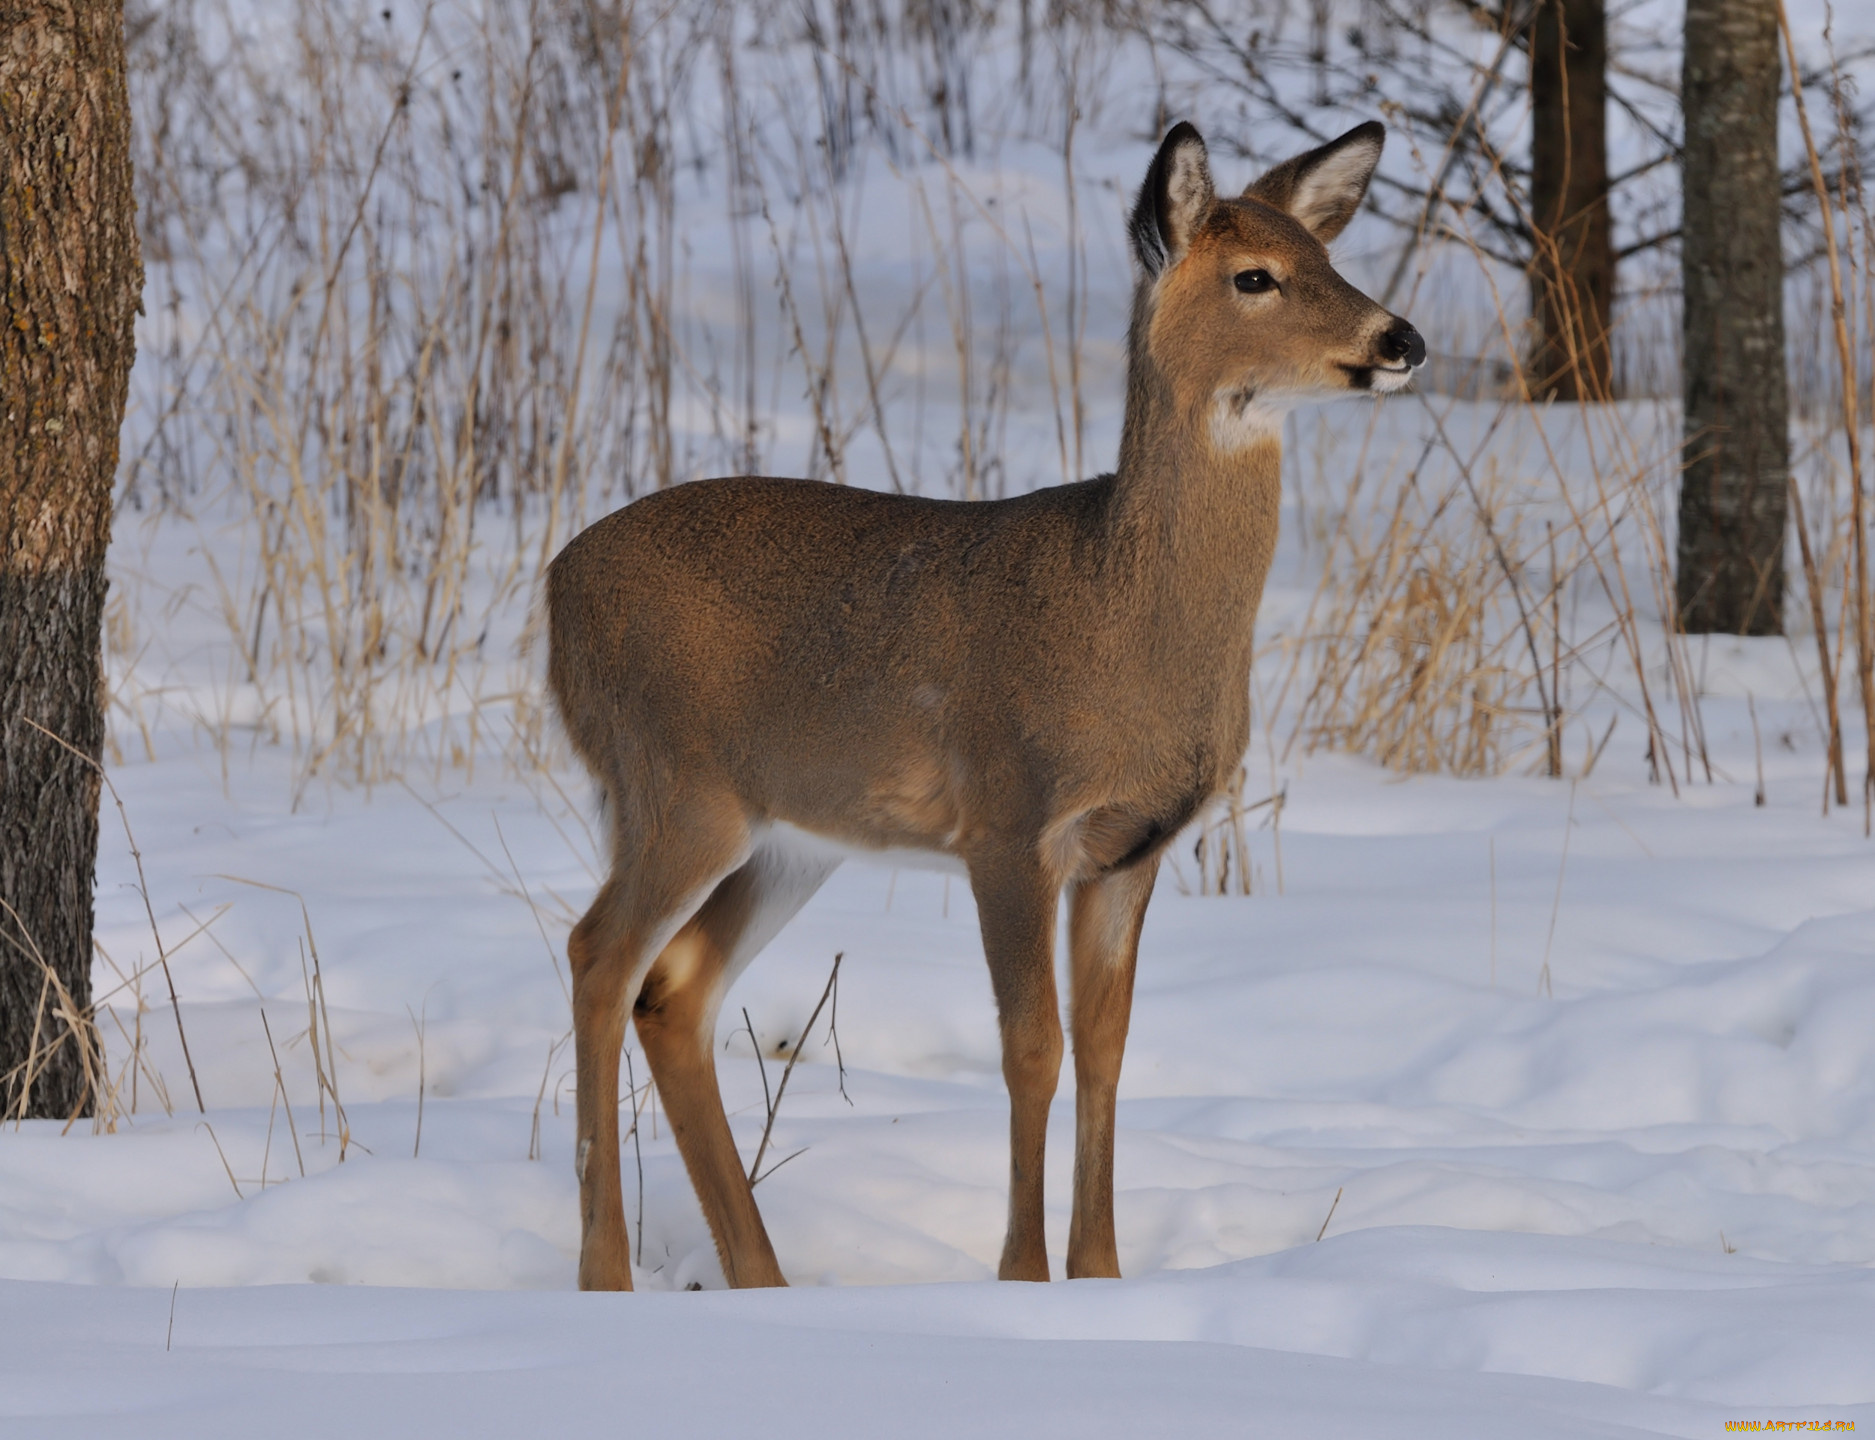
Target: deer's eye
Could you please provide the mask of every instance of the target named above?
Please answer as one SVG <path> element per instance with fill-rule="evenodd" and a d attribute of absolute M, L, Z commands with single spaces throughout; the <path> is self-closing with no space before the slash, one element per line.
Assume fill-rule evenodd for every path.
<path fill-rule="evenodd" d="M 1260 269 L 1249 269 L 1236 273 L 1233 282 L 1235 287 L 1240 293 L 1253 294 L 1264 293 L 1278 289 L 1277 283 L 1267 270 Z"/>

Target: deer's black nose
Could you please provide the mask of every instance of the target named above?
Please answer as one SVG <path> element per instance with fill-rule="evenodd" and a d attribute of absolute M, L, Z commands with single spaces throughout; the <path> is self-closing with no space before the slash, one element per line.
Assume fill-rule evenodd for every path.
<path fill-rule="evenodd" d="M 1379 339 L 1378 348 L 1382 358 L 1392 362 L 1404 362 L 1407 366 L 1416 368 L 1424 363 L 1426 356 L 1426 348 L 1423 338 L 1417 330 L 1405 321 L 1399 321 Z"/>

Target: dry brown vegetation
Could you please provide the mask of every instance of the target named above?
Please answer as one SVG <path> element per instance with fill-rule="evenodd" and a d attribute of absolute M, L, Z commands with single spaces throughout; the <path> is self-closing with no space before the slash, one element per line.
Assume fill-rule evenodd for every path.
<path fill-rule="evenodd" d="M 796 455 L 803 474 L 963 498 L 1074 477 L 1097 465 L 1089 413 L 1113 382 L 1112 338 L 1090 333 L 1089 233 L 1115 223 L 1118 196 L 1086 187 L 1076 161 L 1092 104 L 1141 23 L 1123 7 L 1061 7 L 1020 39 L 1020 85 L 997 114 L 1054 151 L 1068 209 L 1053 247 L 972 163 L 990 102 L 968 88 L 973 63 L 1011 18 L 966 5 L 646 6 L 537 0 L 525 5 L 379 7 L 310 0 L 258 32 L 232 0 L 131 4 L 140 203 L 151 284 L 119 522 L 133 536 L 139 514 L 192 519 L 202 535 L 193 595 L 121 571 L 109 615 L 117 746 L 180 714 L 228 755 L 255 741 L 292 747 L 300 789 L 329 778 L 370 783 L 497 758 L 543 789 L 559 782 L 530 663 L 518 651 L 539 566 L 585 520 L 648 489 Z M 1643 743 L 1653 777 L 1674 789 L 1711 778 L 1694 647 L 1672 631 L 1669 524 L 1679 441 L 1675 407 L 1641 398 L 1674 392 L 1671 327 L 1642 305 L 1619 352 L 1621 395 L 1582 409 L 1531 404 L 1519 279 L 1443 190 L 1453 145 L 1406 131 L 1404 147 L 1427 198 L 1421 249 L 1401 251 L 1399 310 L 1417 317 L 1467 286 L 1486 324 L 1449 335 L 1425 396 L 1293 427 L 1290 469 L 1306 605 L 1264 623 L 1257 750 L 1181 858 L 1200 893 L 1281 889 L 1282 758 L 1320 747 L 1356 752 L 1400 773 L 1591 775 L 1618 731 Z M 1804 245 L 1791 295 L 1796 558 L 1787 617 L 1823 732 L 1820 805 L 1848 805 L 1875 755 L 1863 437 L 1874 406 L 1875 238 L 1847 77 L 1827 63 L 1803 77 Z M 190 1106 L 150 1064 L 146 1020 L 174 1007 L 165 958 L 212 928 L 219 911 L 170 944 L 150 917 L 156 959 L 122 968 L 81 1012 L 47 969 L 29 1070 L 69 1043 L 86 1054 L 96 1128 L 142 1108 Z M 146 661 L 155 633 L 203 596 L 216 621 L 216 679 L 176 684 Z M 309 921 L 305 1028 L 281 1040 L 311 1058 L 322 1125 L 348 1136 Z M 868 210 L 882 199 L 905 213 L 906 283 L 881 288 L 858 255 Z M 712 230 L 693 236 L 699 192 L 715 197 Z M 812 83 L 777 89 L 777 54 Z M 728 250 L 727 265 L 697 266 L 704 245 Z"/>
<path fill-rule="evenodd" d="M 494 755 L 539 772 L 551 751 L 528 663 L 515 652 L 539 567 L 579 524 L 638 493 L 704 473 L 767 468 L 779 455 L 824 478 L 972 498 L 1091 469 L 1088 410 L 1113 366 L 1089 335 L 1088 232 L 1113 223 L 1114 194 L 1083 194 L 1075 161 L 1092 101 L 1141 34 L 1126 6 L 996 10 L 972 5 L 649 6 L 582 0 L 379 8 L 310 0 L 265 27 L 227 0 L 131 7 L 141 193 L 152 286 L 122 514 L 183 511 L 240 543 L 202 543 L 199 587 L 222 620 L 223 678 L 182 696 L 141 671 L 153 600 L 117 600 L 112 629 L 119 743 L 170 707 L 229 747 L 248 737 L 293 746 L 303 785 L 331 776 L 372 782 Z M 1617 725 L 1644 738 L 1654 777 L 1675 788 L 1709 775 L 1696 666 L 1671 625 L 1668 524 L 1678 440 L 1670 407 L 1628 402 L 1544 409 L 1529 402 L 1520 286 L 1465 203 L 1444 203 L 1462 116 L 1443 148 L 1409 126 L 1407 148 L 1428 204 L 1395 307 L 1414 315 L 1421 283 L 1469 284 L 1492 328 L 1433 377 L 1467 398 L 1430 394 L 1336 426 L 1367 440 L 1311 445 L 1306 420 L 1291 454 L 1313 597 L 1300 619 L 1267 624 L 1258 710 L 1274 754 L 1335 746 L 1404 772 L 1587 774 Z M 1817 74 L 1810 85 L 1816 216 L 1829 247 L 1792 290 L 1830 341 L 1796 356 L 1803 592 L 1788 609 L 1832 729 L 1861 724 L 1871 668 L 1858 407 L 1872 329 L 1871 224 L 1844 77 Z M 972 165 L 992 116 L 1056 153 L 1068 212 L 1054 245 Z M 855 255 L 880 202 L 904 212 L 905 283 L 882 288 Z M 1234 800 L 1235 860 L 1215 836 L 1198 867 L 1207 885 L 1249 886 L 1240 833 L 1254 787 Z M 985 96 L 980 59 L 1018 31 L 1010 93 Z M 1847 773 L 1832 761 L 1830 802 L 1848 799 Z M 1018 444 L 1023 418 L 1047 446 Z"/>

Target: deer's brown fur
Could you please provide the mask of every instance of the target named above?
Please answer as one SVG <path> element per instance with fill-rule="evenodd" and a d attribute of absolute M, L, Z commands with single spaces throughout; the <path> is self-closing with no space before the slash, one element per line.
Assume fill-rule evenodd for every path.
<path fill-rule="evenodd" d="M 1401 384 L 1424 351 L 1415 333 L 1339 278 L 1323 246 L 1351 216 L 1379 153 L 1380 127 L 1368 125 L 1276 170 L 1239 199 L 1216 198 L 1198 132 L 1179 125 L 1156 156 L 1132 223 L 1142 271 L 1133 313 L 1125 423 L 1116 473 L 997 502 L 951 503 L 772 477 L 701 481 L 652 495 L 600 521 L 571 542 L 549 570 L 550 683 L 572 742 L 610 798 L 613 870 L 572 937 L 584 1288 L 630 1288 L 618 1155 L 618 1055 L 630 1010 L 731 1285 L 784 1284 L 721 1107 L 711 1045 L 719 1002 L 735 975 L 838 864 L 838 852 L 802 845 L 803 832 L 852 848 L 944 851 L 968 868 L 998 1009 L 1011 1111 L 1010 1217 L 999 1273 L 1006 1278 L 1048 1278 L 1042 1222 L 1042 1145 L 1063 1049 L 1052 958 L 1058 895 L 1070 892 L 1070 965 L 1078 1111 L 1069 1275 L 1118 1275 L 1111 1202 L 1114 1106 L 1139 934 L 1162 848 L 1233 775 L 1247 743 L 1252 623 L 1278 535 L 1281 410 L 1303 397 Z M 1242 275 L 1262 271 L 1274 288 L 1244 294 Z"/>

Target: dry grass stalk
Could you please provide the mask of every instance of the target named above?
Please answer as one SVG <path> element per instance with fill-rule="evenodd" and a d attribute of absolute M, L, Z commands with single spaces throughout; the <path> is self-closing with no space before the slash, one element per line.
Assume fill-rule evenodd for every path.
<path fill-rule="evenodd" d="M 127 1114 L 137 1115 L 140 1099 L 140 1080 L 147 1080 L 165 1114 L 173 1116 L 174 1110 L 161 1074 L 151 1065 L 143 1025 L 147 1005 L 142 992 L 142 978 L 155 964 L 135 967 L 127 977 L 102 943 L 94 936 L 94 948 L 118 976 L 118 985 L 102 993 L 94 991 L 93 1014 L 107 1014 L 126 1043 L 128 1053 L 119 1067 L 116 1088 L 121 1092 L 127 1081 L 130 1096 Z M 127 990 L 133 1005 L 133 1029 L 126 1030 L 117 1007 L 108 1001 Z"/>
<path fill-rule="evenodd" d="M 419 1069 L 413 1159 L 420 1158 L 421 1136 L 427 1080 L 426 1044 L 427 996 L 420 1016 L 406 1008 L 416 1036 Z"/>
<path fill-rule="evenodd" d="M 1826 770 L 1823 789 L 1822 810 L 1826 816 L 1830 806 L 1832 782 L 1835 802 L 1839 807 L 1847 804 L 1844 752 L 1836 670 L 1831 662 L 1822 580 L 1813 550 L 1800 487 L 1794 474 L 1790 480 L 1793 523 L 1797 533 L 1801 563 L 1814 636 L 1818 651 L 1819 671 L 1825 702 L 1826 725 Z"/>
<path fill-rule="evenodd" d="M 768 1098 L 768 1086 L 762 1054 L 745 1007 L 743 1014 L 761 1071 L 766 1107 L 766 1118 L 763 1133 L 749 1171 L 751 1188 L 805 1151 L 796 1151 L 777 1163 L 766 1172 L 761 1171 L 761 1163 L 769 1144 L 782 1099 L 795 1066 L 820 1015 L 836 991 L 839 971 L 844 956 L 842 951 L 834 957 L 827 984 L 801 1033 L 790 1050 L 787 1066 L 772 1098 Z M 844 1073 L 842 1063 L 842 1094 Z"/>
<path fill-rule="evenodd" d="M 303 982 L 308 1012 L 308 1025 L 304 1033 L 313 1062 L 320 1113 L 320 1138 L 323 1145 L 327 1135 L 326 1099 L 331 1098 L 336 1138 L 339 1142 L 339 1160 L 342 1164 L 351 1145 L 356 1145 L 338 1089 L 335 1047 L 325 994 L 322 968 L 307 904 L 301 893 L 289 888 L 230 874 L 219 874 L 216 878 L 295 898 L 302 912 L 303 934 L 299 942 Z"/>
<path fill-rule="evenodd" d="M 1872 616 L 1867 548 L 1867 523 L 1860 451 L 1861 431 L 1857 400 L 1859 373 L 1844 294 L 1844 258 L 1839 247 L 1832 199 L 1808 116 L 1801 71 L 1785 4 L 1778 0 L 1778 18 L 1794 92 L 1795 106 L 1824 238 L 1830 287 L 1831 324 L 1838 358 L 1843 432 L 1849 471 L 1850 521 L 1854 562 L 1853 593 L 1857 670 L 1867 743 L 1863 793 L 1866 835 L 1871 825 L 1871 805 L 1875 803 L 1875 620 Z M 1839 188 L 1846 211 L 1850 169 L 1846 165 Z M 1840 84 L 1835 91 L 1839 118 L 1844 116 Z"/>
<path fill-rule="evenodd" d="M 1247 896 L 1253 893 L 1252 872 L 1244 823 L 1246 812 L 1243 802 L 1243 789 L 1247 771 L 1241 766 L 1224 798 L 1223 806 L 1216 818 L 1200 826 L 1193 844 L 1193 856 L 1199 879 L 1199 893 L 1222 895 L 1234 893 Z M 1250 808 L 1260 808 L 1272 802 L 1265 800 Z"/>
<path fill-rule="evenodd" d="M 245 1199 L 230 1163 L 210 1122 L 205 1119 L 197 1122 L 197 1128 L 207 1131 L 238 1201 Z"/>
<path fill-rule="evenodd" d="M 1550 961 L 1558 921 L 1573 827 L 1573 817 L 1579 780 L 1572 780 L 1560 854 L 1558 874 L 1547 931 L 1543 958 L 1537 982 L 1538 991 L 1548 998 L 1553 998 L 1553 986 Z"/>
<path fill-rule="evenodd" d="M 1323 1238 L 1342 1197 L 1344 1187 L 1338 1187 L 1334 1197 L 1315 1238 L 1318 1244 Z"/>
<path fill-rule="evenodd" d="M 1520 675 L 1505 657 L 1520 632 L 1490 623 L 1506 592 L 1507 572 L 1495 562 L 1493 532 L 1454 513 L 1457 485 L 1427 504 L 1413 480 L 1402 488 L 1379 534 L 1368 540 L 1351 524 L 1342 529 L 1324 569 L 1324 618 L 1302 640 L 1314 650 L 1314 680 L 1297 713 L 1295 734 L 1310 748 L 1325 746 L 1370 753 L 1380 764 L 1408 773 L 1492 774 L 1500 767 L 1503 725 L 1531 676 Z"/>
<path fill-rule="evenodd" d="M 1255 888 L 1255 872 L 1251 859 L 1245 822 L 1252 814 L 1266 810 L 1270 813 L 1262 821 L 1270 826 L 1275 856 L 1278 894 L 1282 893 L 1280 831 L 1281 815 L 1287 794 L 1286 786 L 1260 800 L 1246 804 L 1243 798 L 1248 770 L 1241 766 L 1214 818 L 1200 825 L 1193 844 L 1193 856 L 1199 876 L 1198 894 L 1251 896 Z M 1186 886 L 1181 872 L 1175 871 L 1182 890 Z"/>
<path fill-rule="evenodd" d="M 33 720 L 26 718 L 25 722 L 96 771 L 117 808 L 137 874 L 137 887 L 158 953 L 158 962 L 166 981 L 176 1022 L 179 1040 L 189 1073 L 199 1113 L 206 1113 L 198 1078 L 189 1049 L 169 960 L 154 914 L 142 863 L 142 857 L 131 830 L 126 807 L 109 776 L 97 762 Z"/>
<path fill-rule="evenodd" d="M 635 1081 L 635 1067 L 631 1050 L 628 1046 L 623 1052 L 627 1070 L 628 1098 L 634 1106 L 630 1135 L 633 1145 L 637 1179 L 636 1232 L 636 1259 L 638 1264 L 643 1264 L 644 1176 L 640 1120 L 643 1108 L 650 1101 L 654 1080 L 648 1077 L 643 1100 L 639 1100 L 639 1091 Z"/>
<path fill-rule="evenodd" d="M 45 958 L 21 917 L 11 904 L 0 897 L 0 906 L 12 928 L 3 935 L 9 945 L 36 965 L 42 977 L 26 1057 L 1 1078 L 15 1096 L 11 1114 L 0 1117 L 0 1122 L 10 1118 L 18 1129 L 29 1113 L 32 1088 L 54 1057 L 69 1043 L 76 1047 L 85 1083 L 64 1128 L 67 1133 L 89 1104 L 95 1133 L 114 1132 L 120 1114 L 117 1088 L 111 1084 L 103 1063 L 103 1048 L 95 1018 L 95 1007 L 79 1007 L 53 966 Z"/>
<path fill-rule="evenodd" d="M 305 1176 L 304 1163 L 296 1124 L 291 1109 L 290 1099 L 285 1084 L 278 1054 L 263 1003 L 260 1013 L 272 1060 L 276 1094 L 283 1105 L 286 1113 L 289 1133 L 292 1138 L 296 1161 L 301 1179 Z"/>
<path fill-rule="evenodd" d="M 541 1080 L 532 1114 L 528 1155 L 529 1161 L 539 1161 L 541 1154 L 541 1110 L 544 1103 L 553 1063 L 563 1046 L 571 1040 L 571 1030 L 550 1044 L 548 1049 Z M 556 1096 L 556 1114 L 558 1101 Z"/>

